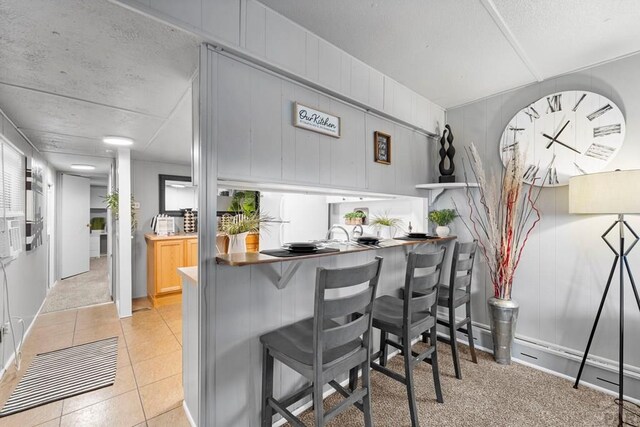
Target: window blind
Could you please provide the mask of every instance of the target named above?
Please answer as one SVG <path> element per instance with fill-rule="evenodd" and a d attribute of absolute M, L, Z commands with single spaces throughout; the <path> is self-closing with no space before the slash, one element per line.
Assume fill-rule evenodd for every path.
<path fill-rule="evenodd" d="M 2 193 L 0 198 L 1 210 L 6 218 L 24 217 L 25 213 L 25 166 L 25 157 L 16 149 L 10 144 L 2 140 L 2 174 L 3 178 Z"/>

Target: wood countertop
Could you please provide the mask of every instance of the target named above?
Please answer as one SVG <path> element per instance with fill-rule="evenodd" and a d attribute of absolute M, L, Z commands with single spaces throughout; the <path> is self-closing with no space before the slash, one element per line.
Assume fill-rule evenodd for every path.
<path fill-rule="evenodd" d="M 153 233 L 146 233 L 144 236 L 146 241 L 150 241 L 171 240 L 178 239 L 197 238 L 199 233 L 178 233 L 170 235 L 157 235 Z"/>
<path fill-rule="evenodd" d="M 223 254 L 216 256 L 216 264 L 238 267 L 261 264 L 267 264 L 271 263 L 297 261 L 321 257 L 342 255 L 343 254 L 384 249 L 396 247 L 420 245 L 421 244 L 437 244 L 451 241 L 456 239 L 456 236 L 448 236 L 444 238 L 437 238 L 414 240 L 403 240 L 389 239 L 383 240 L 376 246 L 353 246 L 345 244 L 339 244 L 327 246 L 334 248 L 339 249 L 339 252 L 324 253 L 303 255 L 291 257 L 277 257 L 259 253 L 243 253 Z"/>

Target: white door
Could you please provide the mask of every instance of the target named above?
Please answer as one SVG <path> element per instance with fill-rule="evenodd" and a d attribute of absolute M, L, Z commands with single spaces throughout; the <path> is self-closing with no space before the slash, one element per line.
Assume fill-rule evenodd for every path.
<path fill-rule="evenodd" d="M 61 277 L 65 278 L 89 271 L 90 265 L 89 261 L 90 257 L 90 180 L 86 178 L 62 174 L 60 220 L 61 228 L 60 232 L 61 246 Z"/>

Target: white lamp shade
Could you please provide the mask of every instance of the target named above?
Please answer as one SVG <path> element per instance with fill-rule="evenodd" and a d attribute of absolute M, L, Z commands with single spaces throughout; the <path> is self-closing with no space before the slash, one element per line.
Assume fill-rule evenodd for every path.
<path fill-rule="evenodd" d="M 580 175 L 570 178 L 569 185 L 569 213 L 580 214 L 635 214 L 640 213 L 640 170 L 627 170 Z"/>

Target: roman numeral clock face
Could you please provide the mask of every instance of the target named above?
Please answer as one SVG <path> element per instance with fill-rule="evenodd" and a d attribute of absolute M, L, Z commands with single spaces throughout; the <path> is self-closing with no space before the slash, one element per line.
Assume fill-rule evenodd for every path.
<path fill-rule="evenodd" d="M 625 125 L 623 114 L 613 102 L 602 95 L 584 91 L 566 91 L 548 95 L 529 105 L 517 113 L 507 125 L 502 135 L 500 153 L 504 165 L 517 145 L 526 158 L 527 164 L 522 178 L 528 184 L 541 185 L 550 186 L 567 185 L 570 177 L 581 174 L 593 173 L 603 170 L 619 151 L 624 141 Z"/>

